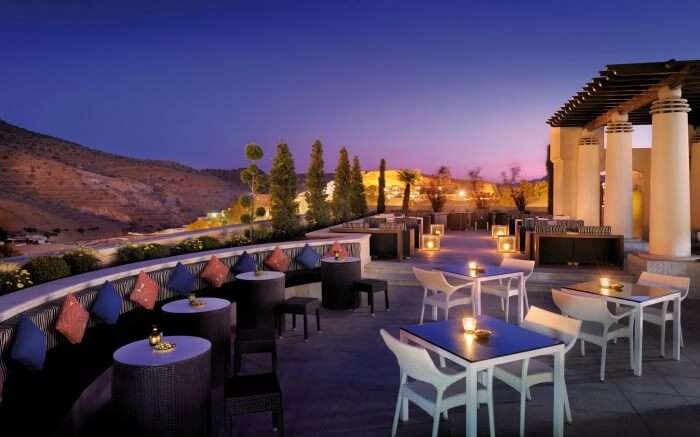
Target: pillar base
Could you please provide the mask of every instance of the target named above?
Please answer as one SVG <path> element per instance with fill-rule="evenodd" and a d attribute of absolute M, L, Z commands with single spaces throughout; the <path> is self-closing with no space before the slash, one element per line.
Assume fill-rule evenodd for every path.
<path fill-rule="evenodd" d="M 653 254 L 646 252 L 636 252 L 633 254 L 644 260 L 655 261 L 661 261 L 684 262 L 691 262 L 700 261 L 700 256 L 696 255 L 692 255 L 687 257 L 677 257 L 658 255 Z"/>

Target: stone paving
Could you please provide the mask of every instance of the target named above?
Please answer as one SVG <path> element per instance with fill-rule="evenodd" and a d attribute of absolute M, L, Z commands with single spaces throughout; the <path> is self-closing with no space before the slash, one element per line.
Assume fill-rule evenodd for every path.
<path fill-rule="evenodd" d="M 390 288 L 391 312 L 385 312 L 382 303 L 378 304 L 376 317 L 370 317 L 368 308 L 364 307 L 355 312 L 322 310 L 323 333 L 319 334 L 310 326 L 310 342 L 304 342 L 301 329 L 286 331 L 285 337 L 279 341 L 280 375 L 284 398 L 286 436 L 388 436 L 390 432 L 399 379 L 398 367 L 394 358 L 378 335 L 382 327 L 397 336 L 400 326 L 416 323 L 419 318 L 422 289 L 416 286 L 391 284 Z M 696 339 L 700 328 L 700 302 L 687 300 L 683 307 L 683 323 L 686 345 L 678 362 L 670 359 L 671 329 L 667 330 L 667 358 L 659 358 L 659 330 L 653 325 L 645 325 L 643 377 L 634 377 L 628 366 L 628 346 L 625 340 L 608 346 L 607 381 L 598 381 L 600 349 L 588 344 L 586 357 L 580 357 L 576 346 L 567 356 L 566 375 L 574 422 L 564 427 L 566 436 L 605 436 L 625 433 L 637 437 L 649 436 L 700 435 L 700 340 Z M 519 394 L 501 383 L 495 382 L 495 433 L 500 436 L 518 436 Z M 551 416 L 552 388 L 548 384 L 533 388 L 533 399 L 527 403 L 526 436 L 551 435 Z M 270 414 L 257 414 L 239 418 L 234 425 L 233 436 L 259 436 L 272 435 Z M 409 421 L 399 425 L 399 436 L 430 436 L 431 418 L 414 407 Z M 450 410 L 449 419 L 441 423 L 439 436 L 463 436 L 465 427 L 464 408 Z M 269 357 L 264 355 L 250 355 L 244 359 L 244 372 L 260 372 L 269 370 Z M 549 292 L 530 292 L 530 304 L 555 311 Z M 483 303 L 486 314 L 503 317 L 496 298 L 485 296 Z M 488 435 L 486 408 L 481 408 L 478 414 L 479 435 Z M 489 262 L 497 262 L 497 254 L 488 247 L 488 239 L 483 239 L 483 255 L 492 257 Z M 471 313 L 471 308 L 467 306 L 452 310 L 451 318 Z M 419 255 L 409 262 L 431 262 L 425 255 Z M 449 256 L 466 256 L 455 251 Z"/>

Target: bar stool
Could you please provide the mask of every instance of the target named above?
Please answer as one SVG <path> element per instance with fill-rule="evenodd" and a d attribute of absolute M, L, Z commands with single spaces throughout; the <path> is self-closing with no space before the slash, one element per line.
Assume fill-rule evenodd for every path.
<path fill-rule="evenodd" d="M 279 336 L 282 337 L 283 330 L 285 325 L 285 314 L 292 314 L 293 318 L 292 325 L 294 330 L 296 327 L 296 315 L 303 315 L 304 331 L 304 338 L 306 342 L 308 339 L 308 319 L 307 315 L 312 312 L 315 312 L 317 328 L 318 333 L 321 331 L 319 310 L 320 306 L 320 300 L 315 298 L 305 297 L 291 297 L 282 302 L 277 305 L 278 323 Z"/>
<path fill-rule="evenodd" d="M 277 369 L 277 350 L 274 329 L 270 328 L 260 328 L 256 329 L 235 329 L 234 352 L 234 368 L 233 373 L 236 377 L 241 368 L 242 360 L 242 355 L 248 353 L 270 353 L 272 358 L 272 364 L 273 372 L 276 373 Z"/>
<path fill-rule="evenodd" d="M 359 307 L 359 293 L 368 293 L 368 300 L 371 310 L 371 315 L 374 316 L 374 293 L 383 291 L 385 295 L 385 310 L 389 312 L 388 284 L 387 280 L 369 279 L 362 279 L 354 281 L 353 286 L 354 291 L 358 294 L 357 304 L 356 308 Z"/>

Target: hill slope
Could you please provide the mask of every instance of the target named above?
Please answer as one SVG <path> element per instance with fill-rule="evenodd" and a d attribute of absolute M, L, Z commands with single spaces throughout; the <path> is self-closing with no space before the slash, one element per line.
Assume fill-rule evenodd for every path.
<path fill-rule="evenodd" d="M 182 225 L 207 212 L 225 207 L 242 189 L 240 184 L 172 162 L 135 159 L 102 152 L 67 141 L 34 132 L 0 121 L 0 226 L 13 231 L 32 226 L 41 230 L 59 229 L 100 228 L 100 236 L 122 233 L 124 229 L 147 230 Z"/>

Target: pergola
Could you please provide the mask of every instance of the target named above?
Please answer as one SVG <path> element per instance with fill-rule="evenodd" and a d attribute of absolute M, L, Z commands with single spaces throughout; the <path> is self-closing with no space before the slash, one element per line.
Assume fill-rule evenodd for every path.
<path fill-rule="evenodd" d="M 554 165 L 554 213 L 584 220 L 587 224 L 598 225 L 600 220 L 600 190 L 601 154 L 604 153 L 605 189 L 605 205 L 603 220 L 617 234 L 632 238 L 632 133 L 634 124 L 652 124 L 652 137 L 649 188 L 649 253 L 660 257 L 677 259 L 691 257 L 691 229 L 700 230 L 700 129 L 696 135 L 695 126 L 700 125 L 700 60 L 675 61 L 609 65 L 566 102 L 547 122 L 551 127 L 551 159 Z M 606 148 L 602 149 L 604 133 L 608 133 Z"/>

